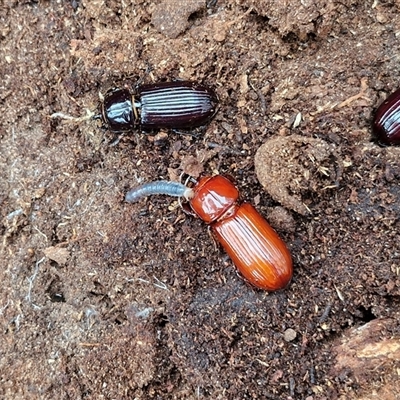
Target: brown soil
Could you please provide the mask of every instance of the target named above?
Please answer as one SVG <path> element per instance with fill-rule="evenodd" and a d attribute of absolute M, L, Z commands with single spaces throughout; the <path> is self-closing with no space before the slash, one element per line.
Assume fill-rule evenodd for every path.
<path fill-rule="evenodd" d="M 400 69 L 399 55 L 400 1 L 266 0 L 206 1 L 93 1 L 6 1 L 0 5 L 0 202 L 1 206 L 0 297 L 0 397 L 6 399 L 313 399 L 397 398 L 400 372 L 400 261 L 399 214 L 400 148 L 382 147 L 371 141 L 370 119 L 378 104 L 399 85 Z M 285 291 L 270 294 L 249 287 L 236 273 L 229 259 L 215 244 L 202 222 L 184 214 L 176 201 L 159 195 L 134 205 L 123 203 L 124 193 L 140 181 L 177 178 L 181 173 L 228 174 L 235 178 L 244 199 L 252 202 L 270 221 L 291 249 L 295 265 L 293 281 Z M 154 137 L 139 132 L 124 136 L 116 146 L 109 145 L 116 138 L 92 120 L 76 124 L 48 118 L 54 111 L 79 116 L 97 108 L 99 95 L 111 87 L 179 78 L 197 81 L 215 87 L 220 99 L 220 112 L 198 137 L 170 132 L 163 146 L 154 144 Z"/>

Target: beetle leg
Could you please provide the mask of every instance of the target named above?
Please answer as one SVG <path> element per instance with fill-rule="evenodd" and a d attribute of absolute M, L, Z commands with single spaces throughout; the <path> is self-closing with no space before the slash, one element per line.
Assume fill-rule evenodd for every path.
<path fill-rule="evenodd" d="M 190 136 L 194 138 L 198 138 L 202 135 L 204 131 L 204 127 L 202 126 L 203 127 L 192 128 L 189 130 L 183 130 L 175 129 L 171 129 L 172 132 L 176 134 L 186 136 Z"/>
<path fill-rule="evenodd" d="M 219 250 L 220 248 L 219 243 L 212 231 L 211 227 L 209 225 L 207 228 L 208 233 L 211 238 L 213 242 L 215 251 Z"/>
<path fill-rule="evenodd" d="M 121 133 L 115 137 L 115 139 L 108 144 L 110 145 L 108 146 L 113 147 L 119 144 L 120 141 L 124 135 L 124 132 Z"/>
<path fill-rule="evenodd" d="M 242 280 L 246 285 L 248 287 L 254 290 L 257 288 L 247 279 L 243 276 L 237 268 L 235 268 L 236 276 L 237 274 L 238 278 Z"/>

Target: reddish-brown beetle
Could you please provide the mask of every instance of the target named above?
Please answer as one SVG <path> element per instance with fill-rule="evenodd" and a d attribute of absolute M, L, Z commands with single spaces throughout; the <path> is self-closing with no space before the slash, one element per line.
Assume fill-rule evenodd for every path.
<path fill-rule="evenodd" d="M 285 244 L 273 229 L 251 204 L 239 202 L 239 191 L 230 180 L 220 175 L 212 177 L 203 177 L 191 188 L 177 182 L 160 181 L 144 184 L 129 191 L 126 196 L 126 201 L 134 202 L 145 196 L 155 194 L 164 194 L 187 198 L 191 208 L 195 214 L 211 227 L 212 232 L 224 248 L 244 278 L 253 285 L 261 289 L 273 291 L 285 288 L 291 280 L 293 269 L 291 256 Z"/>

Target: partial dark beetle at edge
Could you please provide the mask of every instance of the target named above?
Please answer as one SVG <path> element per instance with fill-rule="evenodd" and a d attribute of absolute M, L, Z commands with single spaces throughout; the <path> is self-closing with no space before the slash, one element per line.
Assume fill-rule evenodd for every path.
<path fill-rule="evenodd" d="M 372 127 L 373 133 L 378 142 L 385 145 L 400 145 L 400 89 L 397 89 L 396 91 L 389 95 L 385 101 L 379 106 L 375 113 L 372 123 Z"/>
<path fill-rule="evenodd" d="M 139 128 L 146 130 L 165 128 L 183 129 L 197 127 L 204 125 L 211 120 L 217 111 L 218 99 L 214 91 L 210 88 L 194 82 L 186 81 L 178 81 L 174 82 L 164 82 L 139 86 L 133 93 L 127 89 L 116 89 L 106 94 L 101 106 L 101 118 L 110 131 L 117 132 L 127 131 Z"/>

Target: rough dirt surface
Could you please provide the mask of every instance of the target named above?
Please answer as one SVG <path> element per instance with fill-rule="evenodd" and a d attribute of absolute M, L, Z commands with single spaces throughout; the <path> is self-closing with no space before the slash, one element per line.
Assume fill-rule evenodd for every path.
<path fill-rule="evenodd" d="M 399 341 L 400 329 L 399 147 L 380 147 L 371 140 L 370 120 L 378 104 L 400 84 L 400 1 L 259 1 L 251 0 L 192 2 L 181 8 L 173 1 L 5 1 L 0 4 L 0 202 L 1 206 L 0 299 L 0 398 L 8 399 L 348 399 L 364 398 L 397 399 L 400 374 L 400 360 L 378 350 Z M 238 277 L 229 259 L 215 244 L 202 222 L 184 214 L 175 200 L 158 196 L 133 205 L 122 202 L 126 191 L 140 182 L 158 179 L 178 179 L 181 173 L 229 174 L 235 178 L 244 199 L 256 204 L 289 246 L 295 265 L 293 281 L 285 291 L 270 294 L 253 289 Z M 214 87 L 220 98 L 220 111 L 197 137 L 170 132 L 161 146 L 152 134 L 132 133 L 111 146 L 116 137 L 92 120 L 76 124 L 48 118 L 54 111 L 79 116 L 98 107 L 99 95 L 112 87 L 174 79 L 192 79 Z M 260 146 L 274 139 L 286 144 L 289 152 L 270 152 L 267 175 L 308 207 L 306 213 L 274 198 L 257 180 L 253 159 Z M 342 363 L 355 348 L 340 345 L 362 326 L 368 333 L 364 355 L 374 342 L 381 362 Z M 326 158 L 316 164 L 314 143 L 326 143 Z M 294 186 L 289 168 L 303 173 Z"/>
<path fill-rule="evenodd" d="M 343 166 L 336 149 L 335 145 L 318 138 L 305 137 L 295 134 L 285 137 L 279 136 L 269 139 L 257 150 L 254 161 L 255 171 L 259 181 L 273 199 L 289 209 L 303 215 L 310 213 L 310 209 L 302 198 L 306 196 L 310 197 L 315 195 L 319 196 L 322 191 L 329 189 L 337 189 L 339 179 Z M 323 179 L 324 175 L 328 179 Z"/>

